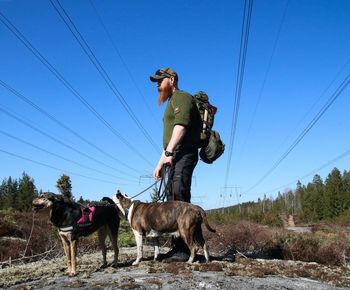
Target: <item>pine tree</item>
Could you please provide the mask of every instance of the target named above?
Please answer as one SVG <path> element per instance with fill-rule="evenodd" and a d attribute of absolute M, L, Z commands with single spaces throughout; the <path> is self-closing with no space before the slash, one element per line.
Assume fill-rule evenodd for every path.
<path fill-rule="evenodd" d="M 343 183 L 343 187 L 344 193 L 343 191 L 344 199 L 344 209 L 346 210 L 350 208 L 350 172 L 345 170 L 343 173 L 343 178 L 342 176 Z"/>
<path fill-rule="evenodd" d="M 8 179 L 6 187 L 7 194 L 6 192 L 7 198 L 7 207 L 9 207 L 14 209 L 19 210 L 19 199 L 18 182 L 16 179 L 14 180 L 13 181 L 11 175 Z"/>
<path fill-rule="evenodd" d="M 6 207 L 6 183 L 5 178 L 2 182 L 2 184 L 0 186 L 0 210 L 5 209 Z"/>
<path fill-rule="evenodd" d="M 34 180 L 28 176 L 24 171 L 22 175 L 22 178 L 19 179 L 19 201 L 20 211 L 29 211 L 31 208 L 31 202 L 38 194 L 37 190 L 34 184 Z"/>
<path fill-rule="evenodd" d="M 56 187 L 57 187 L 59 191 L 62 195 L 70 200 L 72 200 L 74 199 L 72 193 L 72 187 L 70 177 L 67 175 L 63 174 L 57 181 Z"/>
<path fill-rule="evenodd" d="M 277 197 L 273 203 L 273 212 L 278 214 L 283 212 L 284 210 L 284 201 L 283 196 L 279 193 L 281 192 L 279 192 Z"/>
<path fill-rule="evenodd" d="M 321 178 L 318 174 L 315 174 L 313 180 L 313 186 L 314 184 L 313 191 L 311 196 L 312 206 L 313 204 L 313 209 L 315 213 L 315 217 L 319 220 L 320 220 L 324 218 L 325 196 L 325 186 Z"/>
<path fill-rule="evenodd" d="M 153 189 L 153 194 L 150 195 L 152 203 L 153 202 L 158 202 L 160 198 L 160 196 L 157 184 L 156 184 L 154 188 Z"/>
<path fill-rule="evenodd" d="M 340 172 L 337 168 L 334 168 L 327 178 L 325 184 L 325 195 L 324 214 L 326 218 L 332 218 L 337 216 L 344 211 L 343 198 L 343 183 L 342 178 Z"/>

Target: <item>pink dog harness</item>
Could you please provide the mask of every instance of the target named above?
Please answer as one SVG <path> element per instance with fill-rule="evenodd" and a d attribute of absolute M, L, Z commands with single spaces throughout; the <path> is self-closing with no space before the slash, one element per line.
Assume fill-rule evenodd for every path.
<path fill-rule="evenodd" d="M 86 208 L 87 209 L 89 210 L 88 216 L 88 220 L 86 222 L 85 217 L 84 210 L 82 206 L 79 208 L 81 208 L 82 216 L 77 222 L 77 224 L 84 223 L 90 223 L 88 222 L 92 223 L 92 217 L 95 210 L 95 207 L 87 205 Z"/>
<path fill-rule="evenodd" d="M 86 207 L 80 206 L 81 212 L 81 217 L 77 222 L 76 224 L 69 226 L 64 227 L 60 227 L 60 231 L 66 232 L 75 231 L 83 231 L 89 229 L 93 224 L 93 216 L 95 211 L 95 207 L 93 206 L 86 205 Z"/>

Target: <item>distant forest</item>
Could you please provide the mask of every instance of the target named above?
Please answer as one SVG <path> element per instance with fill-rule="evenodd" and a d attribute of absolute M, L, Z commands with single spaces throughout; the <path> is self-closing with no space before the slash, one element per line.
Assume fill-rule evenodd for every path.
<path fill-rule="evenodd" d="M 274 224 L 278 225 L 282 222 L 278 215 L 285 213 L 298 215 L 298 221 L 305 222 L 313 222 L 325 220 L 333 220 L 337 219 L 346 223 L 350 223 L 350 171 L 344 171 L 343 174 L 335 167 L 324 182 L 317 173 L 311 182 L 306 185 L 302 185 L 299 181 L 296 185 L 296 189 L 283 192 L 278 194 L 276 198 L 264 196 L 263 199 L 259 198 L 257 202 L 248 202 L 220 209 L 210 210 L 211 214 L 223 214 L 230 215 L 232 219 L 242 220 L 243 219 L 264 224 Z M 31 211 L 31 200 L 40 193 L 36 188 L 33 179 L 24 172 L 18 180 L 11 177 L 3 179 L 0 189 L 0 210 L 5 209 L 13 209 L 23 212 Z M 68 176 L 63 175 L 58 181 L 58 185 L 61 179 L 68 183 L 68 190 L 70 193 L 71 186 Z M 82 203 L 89 202 L 81 197 L 78 201 Z"/>
<path fill-rule="evenodd" d="M 0 210 L 7 209 L 12 209 L 23 212 L 31 211 L 31 201 L 39 194 L 34 184 L 34 180 L 31 178 L 24 172 L 18 180 L 11 177 L 3 180 L 0 189 Z"/>
<path fill-rule="evenodd" d="M 318 174 L 314 175 L 313 181 L 303 186 L 299 180 L 296 185 L 296 189 L 283 192 L 278 194 L 276 198 L 264 196 L 263 199 L 258 198 L 258 202 L 247 202 L 237 205 L 209 211 L 212 214 L 217 215 L 216 219 L 223 213 L 231 220 L 247 220 L 268 225 L 281 225 L 282 221 L 280 215 L 285 213 L 297 215 L 299 222 L 336 221 L 342 223 L 350 223 L 350 171 L 344 171 L 343 174 L 335 167 L 324 182 Z"/>

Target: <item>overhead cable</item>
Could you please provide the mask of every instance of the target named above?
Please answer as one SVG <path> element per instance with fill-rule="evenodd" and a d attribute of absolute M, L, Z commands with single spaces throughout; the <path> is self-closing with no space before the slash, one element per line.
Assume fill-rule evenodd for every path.
<path fill-rule="evenodd" d="M 304 115 L 298 122 L 295 126 L 293 131 L 296 130 L 294 129 L 299 127 L 299 126 L 306 118 L 311 112 L 321 99 L 326 93 L 329 89 L 335 82 L 339 77 L 343 71 L 348 65 L 350 62 L 350 57 L 340 68 L 335 75 L 331 81 L 328 85 L 317 98 L 306 112 Z M 291 135 L 291 132 L 281 143 L 274 151 L 274 152 L 278 152 L 280 148 L 284 145 Z"/>
<path fill-rule="evenodd" d="M 347 75 L 343 82 L 339 85 L 335 91 L 316 115 L 290 146 L 287 150 L 263 176 L 252 186 L 247 190 L 243 193 L 245 194 L 250 191 L 258 185 L 278 167 L 278 166 L 292 151 L 301 141 L 323 115 L 334 102 L 350 83 L 350 75 Z"/>
<path fill-rule="evenodd" d="M 53 2 L 53 0 L 50 0 L 50 2 L 65 24 L 79 44 L 85 53 L 99 73 L 113 93 L 117 98 L 124 108 L 128 114 L 138 127 L 149 142 L 153 147 L 158 154 L 162 149 L 158 146 L 156 144 L 151 136 L 139 120 L 136 115 L 128 104 L 123 96 L 117 88 L 115 84 L 110 77 L 101 63 L 97 58 L 95 54 L 90 47 L 75 25 L 70 17 L 61 4 L 59 0 L 56 0 L 62 11 L 65 17 L 61 13 L 58 8 Z M 66 18 L 68 19 L 69 23 L 67 22 Z"/>
<path fill-rule="evenodd" d="M 287 0 L 285 6 L 280 24 L 279 25 L 278 31 L 274 42 L 272 51 L 271 55 L 269 59 L 268 65 L 264 75 L 263 81 L 260 89 L 257 101 L 254 108 L 253 112 L 246 135 L 245 140 L 242 147 L 244 151 L 246 147 L 245 145 L 250 134 L 251 129 L 255 119 L 259 105 L 261 101 L 262 96 L 265 86 L 270 70 L 273 58 L 274 57 L 277 46 L 280 36 L 285 19 L 288 8 L 289 2 L 291 0 Z"/>
<path fill-rule="evenodd" d="M 47 60 L 24 36 L 0 11 L 0 21 L 21 41 L 46 68 L 48 68 L 51 73 L 70 91 L 71 91 L 74 96 L 97 118 L 118 138 L 131 150 L 135 153 L 142 159 L 150 166 L 153 167 L 153 163 L 147 160 L 143 154 L 142 154 L 127 140 L 109 123 L 78 93 L 73 87 Z"/>
<path fill-rule="evenodd" d="M 11 156 L 25 160 L 42 166 L 57 170 L 61 172 L 65 172 L 70 174 L 85 178 L 89 180 L 93 180 L 105 183 L 113 184 L 117 184 L 120 185 L 119 181 L 118 183 L 111 181 L 100 179 L 93 177 L 88 176 L 77 173 L 63 169 L 58 168 L 35 160 L 31 159 L 25 157 L 8 151 L 0 149 L 0 152 L 4 153 Z"/>
<path fill-rule="evenodd" d="M 237 72 L 235 93 L 234 100 L 234 106 L 233 110 L 231 130 L 229 147 L 228 152 L 228 158 L 226 171 L 225 178 L 225 183 L 224 188 L 226 188 L 230 171 L 232 155 L 233 148 L 236 130 L 237 128 L 238 117 L 242 87 L 243 83 L 245 67 L 248 43 L 250 28 L 251 16 L 252 14 L 253 0 L 248 0 L 249 2 L 247 5 L 247 0 L 245 0 L 244 4 L 244 8 L 242 26 L 240 48 L 238 66 Z"/>
<path fill-rule="evenodd" d="M 34 103 L 29 99 L 17 91 L 9 85 L 1 80 L 0 79 L 0 84 L 22 100 L 50 119 L 61 127 L 63 128 L 81 140 L 100 152 L 106 156 L 110 158 L 124 166 L 135 172 L 139 171 L 129 166 L 129 165 L 116 158 L 110 154 L 109 154 L 91 142 L 86 139 L 66 125 L 54 117 L 50 114 Z M 128 175 L 130 175 L 126 173 L 122 174 Z"/>
<path fill-rule="evenodd" d="M 111 176 L 111 177 L 119 179 L 123 178 L 124 181 L 126 179 L 123 177 L 118 177 L 112 174 L 105 172 L 99 170 L 82 164 L 60 155 L 49 151 L 41 147 L 31 143 L 27 141 L 13 135 L 0 129 L 0 134 L 4 135 L 10 138 L 15 140 L 32 147 L 36 149 L 51 155 L 58 158 L 66 161 L 79 166 L 86 169 L 105 175 Z"/>
<path fill-rule="evenodd" d="M 97 18 L 104 30 L 114 49 L 116 53 L 120 59 L 132 82 L 137 90 L 143 101 L 149 113 L 152 117 L 156 124 L 160 125 L 159 124 L 159 120 L 157 119 L 156 118 L 154 113 L 148 104 L 145 97 L 134 78 L 129 68 L 123 58 L 113 39 L 106 26 L 101 16 L 95 6 L 92 0 L 89 0 L 95 14 L 96 14 Z"/>
<path fill-rule="evenodd" d="M 333 159 L 327 162 L 316 169 L 315 169 L 299 178 L 284 185 L 273 189 L 266 192 L 263 194 L 267 194 L 283 188 L 285 188 L 291 184 L 294 184 L 303 179 L 310 176 L 310 175 L 315 174 L 321 170 L 327 167 L 337 161 L 349 155 L 350 155 L 350 149 L 348 150 L 347 150 Z"/>
<path fill-rule="evenodd" d="M 104 166 L 116 171 L 120 173 L 125 173 L 123 172 L 118 169 L 108 165 L 101 161 L 96 159 L 93 157 L 77 149 L 76 149 L 70 145 L 65 143 L 57 138 L 52 136 L 40 129 L 17 116 L 16 116 L 0 106 L 0 112 L 2 112 L 12 118 L 23 124 L 44 136 L 65 147 L 89 159 Z"/>

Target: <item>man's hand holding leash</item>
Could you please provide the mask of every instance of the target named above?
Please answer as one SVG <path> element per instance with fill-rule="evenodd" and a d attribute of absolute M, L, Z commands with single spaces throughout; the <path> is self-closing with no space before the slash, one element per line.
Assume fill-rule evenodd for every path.
<path fill-rule="evenodd" d="M 163 151 L 162 155 L 159 161 L 157 166 L 154 171 L 153 175 L 158 181 L 161 177 L 162 179 L 162 169 L 165 165 L 166 168 L 167 166 L 171 167 L 173 163 L 173 156 L 172 152 L 171 155 L 167 156 L 166 157 L 165 152 L 169 152 L 167 151 Z"/>

